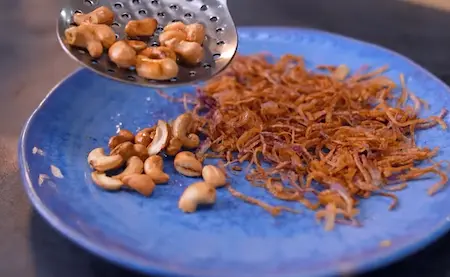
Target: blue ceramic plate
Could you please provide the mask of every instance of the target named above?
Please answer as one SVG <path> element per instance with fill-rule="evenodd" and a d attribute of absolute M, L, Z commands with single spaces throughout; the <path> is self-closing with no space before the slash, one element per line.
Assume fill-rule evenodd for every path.
<path fill-rule="evenodd" d="M 87 70 L 79 70 L 60 83 L 46 98 L 29 119 L 22 133 L 19 149 L 20 162 L 25 188 L 35 207 L 49 223 L 69 238 L 89 250 L 112 261 L 143 272 L 175 276 L 216 276 L 231 277 L 256 276 L 260 277 L 325 276 L 333 274 L 365 271 L 397 260 L 423 247 L 446 232 L 450 222 L 450 190 L 445 190 L 434 197 L 427 196 L 426 190 L 436 179 L 423 180 L 411 183 L 410 188 L 398 194 L 401 200 L 399 209 L 391 212 L 387 211 L 388 199 L 375 197 L 363 202 L 360 219 L 365 227 L 338 226 L 333 232 L 326 232 L 315 221 L 311 212 L 305 211 L 302 215 L 284 214 L 276 218 L 259 208 L 234 199 L 224 190 L 218 191 L 218 200 L 214 208 L 189 215 L 183 214 L 177 207 L 177 200 L 183 190 L 193 180 L 175 174 L 171 162 L 166 161 L 166 170 L 172 177 L 169 185 L 158 187 L 150 199 L 128 192 L 105 192 L 95 186 L 89 176 L 91 171 L 86 161 L 87 152 L 96 147 L 106 146 L 108 138 L 120 127 L 133 130 L 155 124 L 158 119 L 172 119 L 183 110 L 181 105 L 168 102 L 151 89 L 121 84 L 101 77 Z M 278 56 L 285 53 L 304 55 L 309 65 L 345 63 L 355 69 L 365 64 L 376 67 L 388 64 L 391 68 L 387 75 L 397 80 L 400 73 L 405 74 L 408 87 L 431 104 L 431 109 L 425 114 L 437 114 L 441 108 L 450 106 L 449 88 L 426 70 L 398 54 L 376 46 L 340 36 L 313 30 L 312 29 L 262 28 L 240 28 L 240 54 L 249 54 L 266 51 Z M 418 133 L 418 142 L 423 145 L 442 147 L 438 160 L 448 157 L 450 149 L 450 133 L 437 128 Z M 262 190 L 252 187 L 241 177 L 236 177 L 233 181 L 235 187 L 245 193 L 262 198 L 271 203 L 277 203 Z M 50 164 L 60 169 L 65 178 L 52 177 Z M 168 94 L 179 95 L 194 89 L 188 87 L 169 91 Z M 41 185 L 38 181 L 40 173 L 50 176 Z M 33 154 L 33 147 L 41 148 L 45 155 Z M 379 245 L 388 239 L 392 244 L 386 248 Z"/>

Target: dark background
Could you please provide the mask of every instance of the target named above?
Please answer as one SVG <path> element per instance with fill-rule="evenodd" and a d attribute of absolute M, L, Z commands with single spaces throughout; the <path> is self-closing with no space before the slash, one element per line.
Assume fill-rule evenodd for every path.
<path fill-rule="evenodd" d="M 24 122 L 50 89 L 61 79 L 76 68 L 76 64 L 65 55 L 58 45 L 55 34 L 56 16 L 63 2 L 56 0 L 19 0 L 0 2 L 0 180 L 0 277 L 137 277 L 141 275 L 122 269 L 86 252 L 70 242 L 49 226 L 32 208 L 23 190 L 17 167 L 17 139 Z M 429 4 L 425 6 L 397 0 L 228 0 L 237 25 L 277 25 L 310 27 L 330 31 L 379 44 L 399 52 L 421 64 L 446 82 L 450 84 L 450 0 L 410 0 Z M 450 242 L 450 235 L 441 239 L 421 252 L 386 268 L 369 273 L 364 277 L 393 276 L 422 276 L 426 274 L 433 277 L 450 276 Z"/>

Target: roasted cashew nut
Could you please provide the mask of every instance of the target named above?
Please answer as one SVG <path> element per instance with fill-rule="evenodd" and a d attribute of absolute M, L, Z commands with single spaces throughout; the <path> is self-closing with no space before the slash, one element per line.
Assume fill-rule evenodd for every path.
<path fill-rule="evenodd" d="M 105 155 L 104 149 L 102 148 L 96 148 L 91 151 L 88 155 L 87 160 L 91 167 L 100 172 L 103 172 L 109 170 L 118 168 L 123 164 L 124 160 L 122 156 L 120 155 L 114 154 L 109 156 Z"/>
<path fill-rule="evenodd" d="M 89 25 L 97 39 L 102 43 L 103 47 L 107 49 L 111 47 L 116 41 L 115 33 L 113 29 L 109 26 L 104 24 L 93 24 Z"/>
<path fill-rule="evenodd" d="M 177 22 L 172 22 L 168 24 L 164 27 L 163 32 L 172 31 L 185 31 L 186 26 L 183 22 L 179 21 L 175 21 Z"/>
<path fill-rule="evenodd" d="M 139 144 L 134 144 L 133 147 L 135 154 L 138 157 L 143 161 L 144 161 L 149 157 L 147 149 L 148 148 L 143 145 Z"/>
<path fill-rule="evenodd" d="M 182 141 L 178 138 L 174 137 L 172 137 L 169 142 L 169 144 L 166 148 L 165 151 L 167 155 L 171 156 L 175 156 L 181 149 L 183 145 Z"/>
<path fill-rule="evenodd" d="M 197 210 L 198 205 L 210 205 L 215 203 L 216 199 L 216 192 L 215 188 L 211 185 L 205 182 L 197 182 L 187 187 L 181 196 L 179 200 L 178 206 L 183 212 L 187 213 L 191 213 Z"/>
<path fill-rule="evenodd" d="M 121 180 L 126 176 L 133 174 L 140 174 L 143 172 L 144 168 L 144 164 L 142 160 L 138 157 L 136 156 L 132 156 L 127 160 L 127 164 L 125 169 L 124 169 L 122 173 L 118 174 L 119 175 L 112 176 L 112 178 Z"/>
<path fill-rule="evenodd" d="M 144 173 L 151 177 L 153 181 L 157 184 L 167 183 L 170 179 L 169 175 L 164 172 L 163 171 L 163 161 L 162 157 L 156 155 L 148 158 L 144 163 Z"/>
<path fill-rule="evenodd" d="M 143 174 L 133 174 L 125 176 L 122 180 L 122 182 L 130 188 L 145 196 L 150 196 L 155 188 L 155 184 L 151 177 L 147 175 Z"/>
<path fill-rule="evenodd" d="M 150 59 L 142 55 L 138 55 L 136 67 L 136 71 L 139 76 L 147 79 L 158 80 L 168 80 L 173 78 L 177 76 L 179 69 L 178 65 L 175 60 L 169 58 L 159 59 Z"/>
<path fill-rule="evenodd" d="M 104 6 L 98 8 L 87 14 L 79 13 L 74 13 L 73 18 L 74 22 L 78 25 L 85 24 L 103 24 L 110 25 L 113 23 L 114 17 L 114 13 L 108 8 Z"/>
<path fill-rule="evenodd" d="M 155 135 L 155 132 L 156 128 L 154 127 L 150 128 L 145 128 L 141 130 L 136 134 L 135 138 L 135 142 L 136 144 L 140 144 L 146 147 L 151 143 Z"/>
<path fill-rule="evenodd" d="M 170 31 L 165 31 L 159 35 L 159 41 L 161 45 L 166 46 L 172 48 L 176 45 L 182 41 L 186 40 L 187 36 L 185 32 L 182 30 L 168 30 Z"/>
<path fill-rule="evenodd" d="M 135 156 L 139 157 L 142 161 L 145 161 L 148 157 L 147 149 L 143 146 L 142 145 L 134 144 L 131 142 L 127 141 L 122 143 L 117 146 L 112 150 L 111 151 L 111 155 L 120 155 L 124 160 L 128 160 L 130 157 Z"/>
<path fill-rule="evenodd" d="M 167 47 L 163 46 L 158 46 L 160 47 L 148 47 L 139 53 L 139 55 L 142 55 L 150 59 L 160 59 L 169 58 L 176 61 L 176 53 L 171 49 Z"/>
<path fill-rule="evenodd" d="M 147 48 L 147 43 L 143 42 L 144 41 L 134 40 L 126 40 L 126 43 L 130 46 L 137 52 L 141 51 Z"/>
<path fill-rule="evenodd" d="M 191 130 L 194 123 L 194 119 L 190 113 L 184 113 L 176 118 L 172 125 L 172 133 L 174 137 L 179 138 L 182 142 L 184 147 L 191 149 L 196 148 L 200 145 L 200 140 L 197 135 L 192 133 L 188 134 Z"/>
<path fill-rule="evenodd" d="M 188 135 L 186 140 L 184 140 L 183 145 L 185 148 L 190 149 L 194 149 L 200 146 L 200 140 L 199 136 L 193 133 L 192 133 Z"/>
<path fill-rule="evenodd" d="M 118 145 L 113 149 L 111 150 L 110 155 L 120 155 L 125 161 L 129 159 L 130 157 L 135 156 L 135 154 L 133 144 L 132 142 L 127 141 Z"/>
<path fill-rule="evenodd" d="M 121 129 L 115 136 L 111 137 L 108 143 L 108 147 L 111 149 L 114 149 L 118 145 L 124 142 L 130 141 L 131 143 L 134 139 L 134 136 L 132 132 L 128 130 L 124 129 Z"/>
<path fill-rule="evenodd" d="M 189 65 L 195 65 L 201 62 L 201 61 L 204 57 L 204 49 L 199 43 L 195 42 L 186 41 L 182 41 L 177 44 L 173 46 L 173 50 L 180 56 L 180 60 L 185 63 Z"/>
<path fill-rule="evenodd" d="M 136 63 L 136 52 L 129 44 L 124 41 L 117 41 L 110 47 L 108 51 L 108 55 L 111 61 L 115 63 L 118 67 L 124 68 L 128 68 L 135 65 Z"/>
<path fill-rule="evenodd" d="M 91 177 L 94 183 L 100 187 L 106 190 L 119 190 L 123 185 L 122 181 L 118 179 L 116 179 L 109 177 L 104 173 L 101 173 L 96 171 L 91 173 Z"/>
<path fill-rule="evenodd" d="M 215 166 L 211 165 L 206 165 L 205 167 L 204 165 L 202 172 L 202 176 L 205 182 L 212 185 L 215 188 L 224 186 L 226 183 L 226 176 L 224 172 Z"/>
<path fill-rule="evenodd" d="M 197 159 L 193 153 L 186 151 L 178 153 L 175 157 L 174 162 L 174 166 L 177 171 L 182 174 L 186 176 L 193 177 L 201 176 L 202 172 L 202 163 L 198 160 Z"/>
<path fill-rule="evenodd" d="M 186 25 L 181 22 L 176 22 L 168 24 L 165 28 L 163 32 L 159 38 L 161 44 L 166 46 L 173 47 L 183 41 L 191 42 L 195 42 L 201 45 L 205 38 L 206 32 L 204 27 L 201 23 L 197 23 Z"/>
<path fill-rule="evenodd" d="M 200 23 L 193 23 L 195 24 L 190 24 L 185 27 L 186 37 L 186 41 L 195 42 L 201 45 L 202 45 L 206 34 L 204 26 Z"/>
<path fill-rule="evenodd" d="M 125 31 L 127 35 L 127 36 L 132 37 L 149 36 L 153 35 L 157 27 L 158 23 L 156 19 L 152 18 L 144 18 L 146 19 L 136 20 L 130 20 L 125 27 Z"/>
<path fill-rule="evenodd" d="M 151 156 L 157 155 L 160 152 L 165 148 L 168 142 L 169 138 L 169 130 L 168 125 L 165 121 L 159 120 L 158 121 L 154 139 L 148 147 L 148 155 Z"/>
<path fill-rule="evenodd" d="M 100 40 L 99 41 L 93 32 L 92 29 L 89 25 L 81 25 L 79 26 L 71 27 L 65 30 L 65 38 L 67 43 L 72 46 L 83 48 L 88 50 L 90 57 L 97 58 L 101 56 L 103 52 L 103 46 Z"/>

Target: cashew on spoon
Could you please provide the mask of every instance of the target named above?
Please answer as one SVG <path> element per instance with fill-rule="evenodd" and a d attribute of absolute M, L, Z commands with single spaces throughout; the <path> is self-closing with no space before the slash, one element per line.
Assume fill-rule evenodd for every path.
<path fill-rule="evenodd" d="M 106 155 L 103 148 L 96 148 L 90 152 L 87 159 L 89 164 L 93 168 L 97 171 L 103 172 L 109 170 L 119 168 L 124 162 L 124 160 L 121 155 L 115 154 L 117 155 L 109 155 L 111 156 Z"/>
<path fill-rule="evenodd" d="M 65 38 L 67 43 L 72 46 L 83 48 L 88 50 L 90 57 L 97 58 L 101 56 L 103 52 L 103 47 L 102 43 L 96 36 L 89 25 L 83 24 L 83 25 L 71 27 L 65 30 Z"/>
<path fill-rule="evenodd" d="M 175 60 L 170 58 L 156 59 L 151 59 L 146 57 L 142 55 L 138 55 L 136 61 L 136 71 L 138 75 L 142 77 L 147 79 L 158 80 L 168 80 L 177 76 L 179 71 L 179 67 Z"/>
<path fill-rule="evenodd" d="M 133 47 L 128 44 L 127 42 L 123 41 L 117 41 L 110 47 L 108 51 L 108 55 L 111 61 L 115 63 L 118 67 L 123 68 L 128 68 L 135 65 L 136 63 L 136 56 L 137 54 Z"/>
<path fill-rule="evenodd" d="M 114 12 L 110 9 L 108 7 L 102 6 L 86 14 L 80 13 L 75 13 L 73 17 L 74 22 L 78 25 L 89 23 L 92 24 L 103 24 L 110 25 L 113 23 L 114 17 Z"/>

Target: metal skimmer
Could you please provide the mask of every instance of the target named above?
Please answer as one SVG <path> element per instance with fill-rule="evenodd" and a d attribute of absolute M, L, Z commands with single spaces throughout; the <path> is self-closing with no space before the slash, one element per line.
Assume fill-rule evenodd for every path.
<path fill-rule="evenodd" d="M 209 79 L 224 69 L 231 61 L 236 52 L 238 40 L 236 28 L 228 9 L 226 0 L 68 0 L 66 5 L 60 12 L 58 21 L 57 32 L 59 40 L 64 50 L 74 59 L 86 67 L 104 76 L 123 82 L 152 87 L 165 87 L 189 84 Z M 64 41 L 64 31 L 74 24 L 72 18 L 75 12 L 88 13 L 101 6 L 108 6 L 115 14 L 115 20 L 112 27 L 116 34 L 116 39 L 126 39 L 124 28 L 128 21 L 132 19 L 142 19 L 148 17 L 152 17 L 158 20 L 158 27 L 154 34 L 146 41 L 149 46 L 159 46 L 158 37 L 164 26 L 173 21 L 181 21 L 187 24 L 199 22 L 205 26 L 207 36 L 204 42 L 205 57 L 201 63 L 194 67 L 179 65 L 179 73 L 177 77 L 167 81 L 148 80 L 138 76 L 133 69 L 121 69 L 109 60 L 106 51 L 99 59 L 94 59 L 84 50 L 69 46 Z"/>

